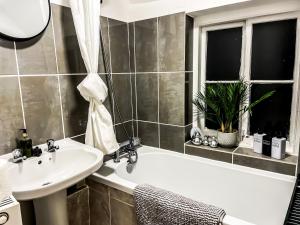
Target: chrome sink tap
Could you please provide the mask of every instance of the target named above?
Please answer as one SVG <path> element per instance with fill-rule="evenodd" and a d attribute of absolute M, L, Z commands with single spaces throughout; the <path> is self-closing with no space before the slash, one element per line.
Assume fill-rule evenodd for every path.
<path fill-rule="evenodd" d="M 13 157 L 12 159 L 13 163 L 18 163 L 22 162 L 24 158 L 23 159 L 23 154 L 21 149 L 15 149 L 12 153 Z"/>
<path fill-rule="evenodd" d="M 47 147 L 48 147 L 47 151 L 50 152 L 54 152 L 59 149 L 59 146 L 55 146 L 55 142 L 54 139 L 48 139 L 47 142 Z"/>

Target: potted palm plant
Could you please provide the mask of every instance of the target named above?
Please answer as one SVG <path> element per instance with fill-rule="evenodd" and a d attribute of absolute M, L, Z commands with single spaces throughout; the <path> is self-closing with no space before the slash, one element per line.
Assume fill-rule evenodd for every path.
<path fill-rule="evenodd" d="M 226 147 L 234 147 L 237 143 L 237 139 L 238 131 L 233 127 L 236 127 L 240 117 L 245 113 L 248 112 L 251 114 L 253 108 L 258 104 L 273 95 L 274 91 L 267 92 L 258 99 L 254 100 L 248 104 L 248 95 L 251 85 L 247 83 L 244 79 L 240 79 L 238 82 L 230 83 L 216 83 L 207 85 L 205 93 L 199 91 L 193 101 L 193 104 L 197 107 L 197 116 L 205 116 L 206 120 L 210 121 L 217 124 L 219 128 L 218 131 L 218 141 L 221 146 Z"/>

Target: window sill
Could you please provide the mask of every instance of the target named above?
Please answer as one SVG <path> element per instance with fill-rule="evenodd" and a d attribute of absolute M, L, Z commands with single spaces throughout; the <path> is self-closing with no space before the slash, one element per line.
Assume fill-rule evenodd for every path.
<path fill-rule="evenodd" d="M 191 155 L 202 157 L 234 164 L 254 168 L 294 176 L 295 175 L 297 160 L 297 156 L 287 154 L 285 159 L 281 160 L 274 159 L 270 157 L 255 153 L 253 149 L 249 148 L 239 147 L 230 149 L 218 147 L 219 148 L 213 148 L 206 146 L 202 146 L 204 145 L 199 146 L 193 145 L 190 141 L 185 144 L 185 153 Z"/>

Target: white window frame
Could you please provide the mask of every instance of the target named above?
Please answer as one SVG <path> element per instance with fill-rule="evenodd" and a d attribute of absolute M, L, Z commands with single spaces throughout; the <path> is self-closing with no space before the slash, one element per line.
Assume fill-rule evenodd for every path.
<path fill-rule="evenodd" d="M 194 43 L 199 49 L 199 60 L 200 66 L 194 59 L 194 71 L 199 68 L 199 74 L 196 72 L 194 76 L 194 93 L 198 91 L 204 91 L 206 84 L 218 82 L 227 83 L 234 82 L 236 81 L 206 81 L 206 65 L 207 43 L 207 32 L 210 31 L 241 27 L 243 31 L 241 58 L 240 77 L 244 77 L 245 81 L 252 83 L 266 84 L 283 83 L 293 83 L 293 91 L 291 107 L 290 130 L 289 140 L 287 144 L 287 152 L 291 154 L 297 155 L 299 151 L 300 137 L 300 104 L 299 89 L 300 87 L 299 76 L 300 56 L 299 58 L 300 44 L 299 42 L 300 38 L 300 12 L 292 12 L 290 13 L 285 13 L 273 15 L 263 16 L 243 20 L 240 22 L 227 22 L 222 24 L 199 27 L 198 29 L 194 29 L 195 35 L 199 34 L 200 38 L 199 42 L 200 46 L 198 46 L 197 40 L 194 39 Z M 251 68 L 251 58 L 252 36 L 252 32 L 253 24 L 284 20 L 288 20 L 289 19 L 297 19 L 296 41 L 295 46 L 295 58 L 293 80 L 250 80 Z M 245 113 L 239 123 L 239 129 L 242 140 L 240 144 L 241 146 L 252 147 L 252 143 L 253 137 L 249 135 L 250 116 L 249 113 Z M 205 119 L 201 118 L 200 120 L 194 123 L 194 126 L 200 125 L 202 129 L 205 127 Z"/>

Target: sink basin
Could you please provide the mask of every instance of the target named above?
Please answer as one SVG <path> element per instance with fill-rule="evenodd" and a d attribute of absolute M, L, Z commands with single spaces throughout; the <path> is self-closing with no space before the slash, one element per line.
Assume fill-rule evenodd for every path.
<path fill-rule="evenodd" d="M 70 186 L 85 178 L 100 168 L 102 164 L 103 157 L 103 153 L 96 149 L 91 147 L 74 141 L 70 139 L 66 139 L 55 142 L 61 148 L 55 152 L 51 153 L 43 151 L 43 154 L 39 157 L 33 157 L 26 160 L 19 164 L 11 163 L 8 172 L 9 176 L 12 178 L 11 181 L 13 194 L 17 200 L 28 200 L 43 197 L 54 193 Z M 41 149 L 46 149 L 46 145 L 41 145 Z"/>
<path fill-rule="evenodd" d="M 12 155 L 10 154 L 4 156 L 9 162 L 8 173 L 12 187 L 12 192 L 16 199 L 20 201 L 29 200 L 34 200 L 34 205 L 36 217 L 37 225 L 64 225 L 68 224 L 67 220 L 66 195 L 66 188 L 71 186 L 90 175 L 101 167 L 103 160 L 103 153 L 100 151 L 94 148 L 69 139 L 65 139 L 54 142 L 59 146 L 59 149 L 52 153 L 46 152 L 47 147 L 46 144 L 38 146 L 43 149 L 43 154 L 39 157 L 32 157 L 18 164 L 10 162 Z"/>

